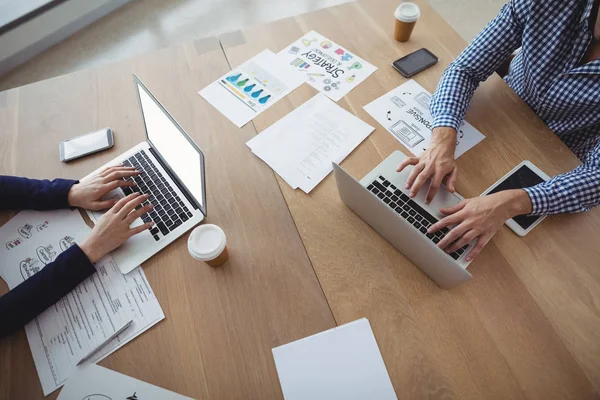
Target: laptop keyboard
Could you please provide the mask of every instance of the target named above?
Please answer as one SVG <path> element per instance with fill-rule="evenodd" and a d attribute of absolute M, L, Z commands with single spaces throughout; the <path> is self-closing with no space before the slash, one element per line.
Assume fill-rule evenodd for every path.
<path fill-rule="evenodd" d="M 150 194 L 149 198 L 136 208 L 137 209 L 150 204 L 154 205 L 154 209 L 140 217 L 146 223 L 153 221 L 155 224 L 150 231 L 156 241 L 167 235 L 193 216 L 191 213 L 154 163 L 147 155 L 145 151 L 141 150 L 123 162 L 123 166 L 134 167 L 141 173 L 137 176 L 122 178 L 125 180 L 134 181 L 138 186 L 127 187 L 121 188 L 126 195 L 136 192 L 144 194 Z"/>
<path fill-rule="evenodd" d="M 366 188 L 378 197 L 404 219 L 418 230 L 431 241 L 436 244 L 449 232 L 449 228 L 443 228 L 437 232 L 428 234 L 427 229 L 432 225 L 439 221 L 405 194 L 398 189 L 381 175 L 370 184 Z M 458 260 L 468 247 L 468 244 L 454 252 L 449 254 L 454 260 Z"/>

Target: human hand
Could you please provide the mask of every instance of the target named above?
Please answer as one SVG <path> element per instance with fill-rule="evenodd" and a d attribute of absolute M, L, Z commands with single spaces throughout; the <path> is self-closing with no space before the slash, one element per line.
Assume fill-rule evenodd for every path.
<path fill-rule="evenodd" d="M 433 198 L 437 192 L 444 178 L 447 178 L 447 187 L 450 192 L 454 192 L 458 173 L 458 169 L 456 165 L 454 157 L 456 146 L 456 130 L 448 127 L 441 127 L 433 129 L 431 146 L 419 157 L 410 157 L 404 160 L 397 168 L 397 172 L 400 172 L 409 165 L 414 166 L 406 183 L 406 189 L 410 189 L 410 197 L 414 197 L 429 178 L 431 178 L 431 183 L 426 198 L 425 202 L 429 203 Z"/>
<path fill-rule="evenodd" d="M 505 221 L 515 216 L 532 213 L 532 204 L 528 194 L 521 189 L 503 191 L 489 195 L 464 200 L 452 207 L 439 210 L 447 216 L 429 228 L 427 232 L 432 233 L 451 225 L 455 225 L 438 244 L 438 247 L 448 253 L 452 253 L 476 239 L 477 243 L 466 257 L 466 261 L 470 261 L 479 254 L 495 233 L 501 228 Z"/>
<path fill-rule="evenodd" d="M 91 177 L 72 186 L 68 193 L 68 202 L 71 207 L 78 207 L 90 210 L 100 210 L 107 209 L 115 205 L 116 200 L 108 200 L 102 201 L 101 198 L 111 191 L 119 187 L 135 186 L 134 182 L 123 180 L 120 178 L 140 175 L 133 167 L 113 166 L 105 169 L 98 174 Z"/>
<path fill-rule="evenodd" d="M 80 246 L 91 262 L 95 263 L 107 254 L 120 246 L 130 237 L 152 227 L 154 222 L 147 223 L 130 229 L 130 226 L 135 220 L 151 210 L 154 205 L 149 205 L 136 210 L 135 208 L 148 199 L 149 195 L 141 195 L 138 193 L 133 193 L 120 199 L 114 206 L 103 215 L 93 229 L 90 235 Z"/>

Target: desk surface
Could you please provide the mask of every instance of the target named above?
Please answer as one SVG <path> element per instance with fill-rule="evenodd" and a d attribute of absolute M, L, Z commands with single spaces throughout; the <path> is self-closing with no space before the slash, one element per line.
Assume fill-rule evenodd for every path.
<path fill-rule="evenodd" d="M 269 348 L 364 316 L 369 319 L 399 398 L 506 398 L 573 399 L 598 398 L 600 390 L 600 267 L 600 245 L 600 208 L 584 214 L 549 217 L 524 239 L 503 228 L 470 267 L 474 280 L 449 292 L 440 289 L 340 202 L 332 175 L 309 195 L 292 190 L 244 147 L 244 142 L 317 93 L 306 84 L 240 130 L 195 94 L 197 90 L 266 47 L 276 52 L 312 28 L 348 48 L 380 69 L 338 103 L 378 129 L 342 163 L 356 177 L 361 177 L 395 149 L 405 150 L 361 108 L 405 80 L 390 67 L 390 61 L 424 46 L 439 56 L 440 64 L 416 76 L 418 82 L 432 92 L 444 69 L 466 44 L 424 1 L 419 2 L 423 15 L 410 42 L 401 45 L 391 38 L 395 0 L 363 0 L 225 35 L 163 50 L 112 66 L 76 73 L 0 94 L 1 173 L 40 176 L 80 176 L 141 140 L 141 125 L 129 74 L 136 72 L 207 153 L 210 221 L 223 226 L 232 240 L 232 261 L 223 271 L 194 264 L 185 252 L 185 236 L 143 265 L 168 319 L 104 361 L 102 365 L 196 398 L 273 398 L 282 397 Z M 463 196 L 476 196 L 523 159 L 529 159 L 550 175 L 570 170 L 579 162 L 497 75 L 492 77 L 477 91 L 466 119 L 486 135 L 486 139 L 458 160 L 461 172 L 457 188 Z M 41 391 L 23 331 L 0 344 L 0 398 L 39 398 Z M 106 125 L 113 126 L 118 142 L 113 150 L 63 167 L 58 161 L 54 147 L 59 140 Z M 31 149 L 30 143 L 41 138 L 43 144 Z"/>

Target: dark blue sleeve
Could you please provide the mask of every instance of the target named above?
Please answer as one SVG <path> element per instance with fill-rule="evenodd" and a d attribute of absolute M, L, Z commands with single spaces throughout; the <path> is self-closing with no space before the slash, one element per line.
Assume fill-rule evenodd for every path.
<path fill-rule="evenodd" d="M 56 179 L 52 181 L 46 180 L 40 180 L 0 175 L 0 209 L 15 209 L 22 210 L 26 209 L 41 210 L 48 210 L 65 208 L 69 208 L 68 199 L 68 193 L 72 185 L 78 182 L 74 180 Z"/>
<path fill-rule="evenodd" d="M 41 270 L 0 298 L 0 338 L 7 336 L 22 327 L 46 309 L 54 304 L 87 278 L 96 272 L 95 268 L 81 249 L 76 244 L 57 256 L 55 261 L 47 265 Z"/>

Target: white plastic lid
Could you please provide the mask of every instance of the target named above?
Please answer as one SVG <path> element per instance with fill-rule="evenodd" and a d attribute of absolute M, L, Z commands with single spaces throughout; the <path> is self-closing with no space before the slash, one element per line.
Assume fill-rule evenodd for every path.
<path fill-rule="evenodd" d="M 399 20 L 403 22 L 411 23 L 412 22 L 416 22 L 420 17 L 420 9 L 417 4 L 408 2 L 404 2 L 406 3 L 401 3 L 398 7 L 395 12 L 395 17 Z"/>
<path fill-rule="evenodd" d="M 188 250 L 193 257 L 201 261 L 209 261 L 214 259 L 222 253 L 226 246 L 226 237 L 224 231 L 218 226 L 211 224 L 204 224 L 194 229 L 188 239 Z"/>

